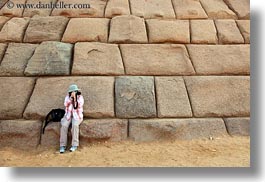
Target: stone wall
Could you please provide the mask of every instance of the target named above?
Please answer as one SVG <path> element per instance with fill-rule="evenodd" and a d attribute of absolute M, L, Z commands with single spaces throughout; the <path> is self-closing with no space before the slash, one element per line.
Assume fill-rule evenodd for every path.
<path fill-rule="evenodd" d="M 7 8 L 5 1 L 0 4 L 0 84 L 1 88 L 0 97 L 0 139 L 1 146 L 14 146 L 24 148 L 40 144 L 44 146 L 58 146 L 60 123 L 52 123 L 47 127 L 45 135 L 40 136 L 41 124 L 46 114 L 53 108 L 63 108 L 63 101 L 69 85 L 75 82 L 81 89 L 85 99 L 84 112 L 85 119 L 80 128 L 81 144 L 96 141 L 119 141 L 129 139 L 137 141 L 145 141 L 175 139 L 187 139 L 216 137 L 224 135 L 249 135 L 250 97 L 250 39 L 249 0 L 214 0 L 150 0 L 146 1 L 132 0 L 61 0 L 66 2 L 79 3 L 90 2 L 91 8 L 87 9 L 29 9 Z M 56 4 L 56 0 L 40 0 L 44 3 L 52 2 Z M 26 0 L 12 0 L 16 3 L 26 3 Z M 34 0 L 27 0 L 27 3 L 34 3 Z"/>

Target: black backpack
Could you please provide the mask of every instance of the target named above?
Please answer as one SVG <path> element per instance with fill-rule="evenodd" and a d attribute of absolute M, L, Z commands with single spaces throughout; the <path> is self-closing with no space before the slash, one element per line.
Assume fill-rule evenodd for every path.
<path fill-rule="evenodd" d="M 42 130 L 42 134 L 44 134 L 45 129 L 48 124 L 48 123 L 53 122 L 60 122 L 62 118 L 63 118 L 65 114 L 65 110 L 61 109 L 52 109 L 47 115 L 44 122 L 44 126 Z"/>

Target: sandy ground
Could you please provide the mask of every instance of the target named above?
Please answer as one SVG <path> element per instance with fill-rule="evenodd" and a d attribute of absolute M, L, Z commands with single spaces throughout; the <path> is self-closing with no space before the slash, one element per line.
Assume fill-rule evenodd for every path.
<path fill-rule="evenodd" d="M 171 141 L 140 143 L 130 141 L 116 142 L 109 142 L 93 144 L 86 146 L 80 147 L 78 151 L 72 153 L 68 151 L 63 154 L 58 153 L 58 148 L 45 148 L 39 147 L 31 151 L 15 150 L 12 148 L 2 148 L 0 151 L 0 166 L 51 166 L 58 167 L 62 166 L 69 167 L 105 166 L 125 167 L 146 166 L 183 166 L 187 167 L 192 166 L 218 166 L 250 167 L 250 137 L 221 137 L 223 138 L 193 140 L 187 141 Z"/>

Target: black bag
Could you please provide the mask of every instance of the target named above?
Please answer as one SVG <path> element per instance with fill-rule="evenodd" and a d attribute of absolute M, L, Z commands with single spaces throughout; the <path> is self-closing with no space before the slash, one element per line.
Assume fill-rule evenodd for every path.
<path fill-rule="evenodd" d="M 60 122 L 62 118 L 63 118 L 65 114 L 65 110 L 61 109 L 52 109 L 47 115 L 45 119 L 44 128 L 43 126 L 42 133 L 44 134 L 45 129 L 48 124 L 48 123 L 53 122 Z"/>

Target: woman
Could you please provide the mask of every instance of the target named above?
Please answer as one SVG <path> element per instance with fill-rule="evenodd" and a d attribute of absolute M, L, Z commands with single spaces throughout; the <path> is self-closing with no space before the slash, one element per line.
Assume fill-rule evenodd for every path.
<path fill-rule="evenodd" d="M 67 135 L 69 126 L 72 121 L 72 127 L 71 131 L 72 135 L 72 145 L 70 149 L 71 152 L 76 151 L 79 145 L 79 126 L 83 120 L 83 109 L 84 99 L 82 95 L 81 94 L 80 89 L 76 86 L 78 85 L 70 85 L 68 92 L 68 93 L 65 98 L 64 104 L 65 108 L 65 114 L 61 121 L 60 140 L 60 153 L 64 153 L 67 145 Z"/>

